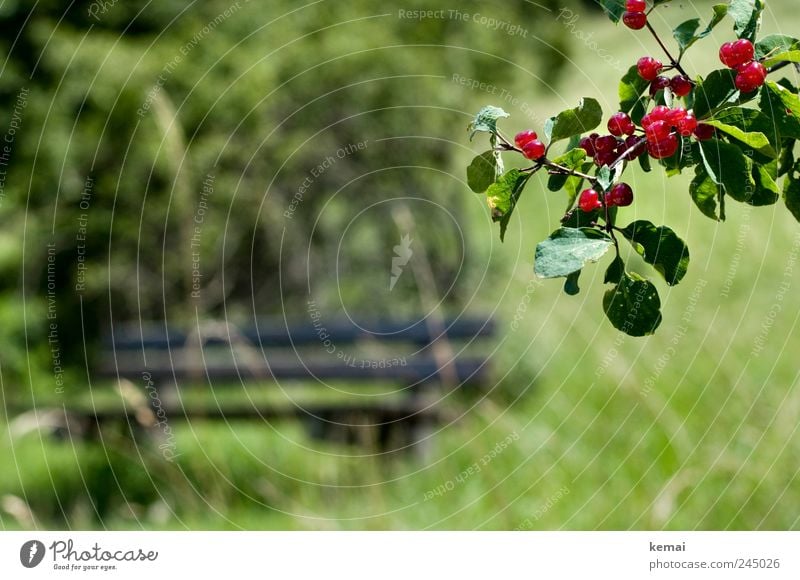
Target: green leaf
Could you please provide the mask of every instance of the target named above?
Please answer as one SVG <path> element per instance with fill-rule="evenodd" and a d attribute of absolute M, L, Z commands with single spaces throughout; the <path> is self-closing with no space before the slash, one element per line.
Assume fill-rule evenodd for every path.
<path fill-rule="evenodd" d="M 567 198 L 566 211 L 569 211 L 574 205 L 579 193 L 582 189 L 584 179 L 577 176 L 570 176 L 564 184 L 564 190 L 567 194 Z M 590 163 L 583 166 L 583 171 L 589 170 L 587 166 L 591 167 Z"/>
<path fill-rule="evenodd" d="M 753 175 L 755 186 L 753 195 L 748 203 L 754 206 L 765 206 L 775 204 L 780 197 L 781 192 L 775 180 L 777 176 L 777 160 L 767 165 L 753 163 Z"/>
<path fill-rule="evenodd" d="M 601 0 L 600 3 L 604 11 L 608 16 L 612 22 L 617 23 L 619 22 L 626 9 L 625 6 L 627 1 L 623 0 Z"/>
<path fill-rule="evenodd" d="M 685 243 L 669 228 L 665 226 L 656 226 L 645 220 L 639 220 L 633 222 L 621 231 L 647 263 L 652 265 L 665 279 L 669 285 L 677 285 L 686 274 L 689 263 L 689 252 Z"/>
<path fill-rule="evenodd" d="M 604 233 L 594 229 L 586 228 L 579 229 L 562 227 L 554 232 L 548 239 L 539 243 L 536 248 L 534 269 L 537 276 L 545 278 L 565 277 L 583 268 L 587 262 L 596 262 L 606 253 L 612 243 L 611 238 Z"/>
<path fill-rule="evenodd" d="M 644 100 L 640 98 L 650 85 L 648 81 L 642 79 L 638 72 L 637 66 L 633 65 L 620 80 L 618 91 L 620 102 L 620 111 L 630 114 L 635 123 L 639 123 L 646 112 Z"/>
<path fill-rule="evenodd" d="M 706 28 L 698 33 L 697 30 L 700 25 L 700 19 L 690 19 L 677 26 L 673 31 L 673 35 L 677 41 L 679 46 L 679 60 L 690 46 L 692 46 L 695 42 L 708 36 L 713 30 L 724 18 L 728 11 L 728 6 L 725 4 L 718 4 L 713 6 L 713 16 Z"/>
<path fill-rule="evenodd" d="M 693 108 L 698 119 L 704 118 L 709 112 L 727 101 L 733 94 L 736 90 L 734 83 L 734 73 L 729 69 L 719 69 L 709 73 L 705 79 L 699 81 L 694 92 L 694 104 Z"/>
<path fill-rule="evenodd" d="M 643 154 L 639 155 L 638 159 L 640 166 L 644 172 L 648 173 L 652 171 L 650 160 L 650 156 L 645 152 Z"/>
<path fill-rule="evenodd" d="M 673 31 L 673 36 L 678 43 L 680 54 L 683 54 L 689 46 L 699 38 L 695 35 L 700 25 L 700 18 L 695 18 L 686 21 L 677 26 Z"/>
<path fill-rule="evenodd" d="M 571 296 L 576 295 L 580 293 L 580 288 L 578 283 L 581 272 L 581 270 L 572 273 L 567 276 L 565 281 L 564 288 L 565 293 Z"/>
<path fill-rule="evenodd" d="M 770 147 L 775 151 L 780 150 L 780 133 L 776 125 L 767 115 L 753 108 L 733 107 L 729 107 L 719 112 L 714 116 L 714 120 L 736 127 L 747 133 L 757 132 L 765 135 L 768 140 Z"/>
<path fill-rule="evenodd" d="M 798 179 L 797 175 L 800 170 L 800 162 L 794 166 L 793 171 L 788 174 L 784 184 L 784 188 L 783 195 L 785 204 L 796 220 L 800 221 L 800 179 Z"/>
<path fill-rule="evenodd" d="M 584 212 L 576 208 L 576 209 L 570 212 L 563 218 L 561 223 L 564 228 L 580 228 L 589 227 L 600 219 L 600 213 L 597 209 L 591 212 Z"/>
<path fill-rule="evenodd" d="M 484 106 L 478 113 L 473 121 L 469 126 L 470 133 L 469 137 L 471 141 L 476 132 L 486 132 L 494 134 L 497 132 L 496 124 L 498 119 L 509 117 L 509 114 L 500 108 L 492 106 Z"/>
<path fill-rule="evenodd" d="M 792 50 L 777 54 L 764 61 L 763 66 L 770 67 L 783 62 L 792 62 L 796 63 L 800 62 L 800 50 Z"/>
<path fill-rule="evenodd" d="M 781 34 L 773 34 L 764 37 L 755 43 L 755 56 L 757 60 L 761 60 L 767 57 L 771 57 L 779 53 L 790 51 L 800 46 L 800 42 L 795 38 Z"/>
<path fill-rule="evenodd" d="M 512 214 L 524 188 L 531 174 L 521 172 L 517 169 L 511 169 L 500 177 L 497 182 L 493 183 L 486 191 L 487 198 L 487 202 L 492 211 L 492 220 L 500 222 L 500 233 L 501 241 L 504 241 L 505 233 Z"/>
<path fill-rule="evenodd" d="M 497 152 L 490 150 L 476 156 L 467 168 L 467 179 L 470 189 L 476 193 L 483 193 L 494 183 L 498 176 L 498 168 L 502 174 L 502 169 L 497 165 L 501 162 Z"/>
<path fill-rule="evenodd" d="M 782 147 L 777 174 L 777 178 L 786 174 L 792 169 L 795 162 L 794 152 L 795 140 L 793 139 L 787 139 L 782 143 Z"/>
<path fill-rule="evenodd" d="M 702 165 L 698 165 L 696 169 L 696 175 L 690 185 L 690 194 L 694 202 L 703 214 L 716 221 L 720 221 L 720 217 L 717 216 L 717 198 L 723 196 L 724 192 L 722 187 L 716 184 Z"/>
<path fill-rule="evenodd" d="M 553 160 L 554 163 L 573 170 L 577 170 L 582 167 L 583 163 L 586 158 L 586 153 L 584 149 L 580 148 L 574 148 Z M 556 192 L 562 189 L 570 176 L 561 174 L 552 174 L 548 180 L 548 190 Z"/>
<path fill-rule="evenodd" d="M 602 120 L 602 110 L 597 100 L 586 97 L 580 100 L 578 107 L 564 111 L 558 115 L 549 119 L 545 125 L 545 134 L 551 144 L 557 141 L 587 132 L 598 126 Z"/>
<path fill-rule="evenodd" d="M 778 97 L 785 107 L 791 114 L 794 118 L 800 118 L 800 97 L 783 86 L 772 81 L 766 81 L 765 86 L 774 94 Z"/>
<path fill-rule="evenodd" d="M 717 139 L 710 139 L 700 143 L 700 149 L 706 171 L 714 182 L 724 186 L 727 194 L 737 201 L 746 202 L 751 198 L 755 187 L 752 175 L 752 161 L 736 146 Z"/>
<path fill-rule="evenodd" d="M 797 96 L 780 85 L 768 80 L 761 89 L 759 107 L 778 132 L 781 138 L 789 138 L 800 139 L 800 113 L 797 109 L 800 105 L 797 101 Z"/>
<path fill-rule="evenodd" d="M 712 126 L 742 142 L 743 143 L 769 157 L 776 157 L 777 153 L 764 133 L 758 132 L 747 132 L 736 126 L 728 124 L 718 120 L 707 120 L 705 123 Z"/>
<path fill-rule="evenodd" d="M 607 269 L 604 278 L 604 283 L 618 284 L 624 275 L 625 273 L 625 263 L 618 255 L 614 259 Z"/>
<path fill-rule="evenodd" d="M 761 20 L 761 15 L 765 3 L 761 0 L 731 0 L 728 12 L 734 20 L 734 31 L 739 38 L 745 38 L 754 42 Z"/>
<path fill-rule="evenodd" d="M 610 190 L 611 186 L 613 182 L 613 176 L 609 166 L 603 165 L 597 172 L 597 182 L 604 192 Z"/>
<path fill-rule="evenodd" d="M 605 293 L 603 300 L 604 311 L 614 327 L 630 336 L 639 337 L 653 334 L 663 320 L 660 311 L 661 303 L 655 286 L 650 282 L 634 273 L 625 273 L 617 285 Z"/>

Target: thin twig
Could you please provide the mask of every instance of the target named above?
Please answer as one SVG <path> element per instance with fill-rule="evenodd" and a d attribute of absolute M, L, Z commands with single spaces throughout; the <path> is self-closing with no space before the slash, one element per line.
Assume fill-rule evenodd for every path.
<path fill-rule="evenodd" d="M 646 22 L 646 26 L 663 50 L 673 66 L 685 77 L 689 78 L 688 74 L 682 67 L 679 62 L 675 59 L 662 41 L 657 33 L 650 23 L 650 21 Z"/>

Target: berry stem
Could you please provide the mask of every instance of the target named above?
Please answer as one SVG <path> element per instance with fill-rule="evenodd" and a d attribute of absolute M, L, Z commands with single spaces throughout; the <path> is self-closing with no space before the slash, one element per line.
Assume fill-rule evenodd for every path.
<path fill-rule="evenodd" d="M 612 170 L 618 165 L 624 161 L 626 156 L 633 152 L 642 145 L 643 142 L 646 142 L 647 138 L 643 136 L 638 139 L 638 141 L 626 150 L 608 167 Z"/>
<path fill-rule="evenodd" d="M 781 69 L 793 63 L 791 62 L 793 61 L 783 61 L 768 68 L 766 72 L 771 73 Z"/>
<path fill-rule="evenodd" d="M 615 227 L 613 221 L 610 217 L 609 209 L 608 205 L 605 201 L 606 195 L 604 191 L 603 196 L 603 200 L 604 218 L 605 224 L 604 228 L 608 234 L 609 234 L 613 241 L 617 258 L 621 258 L 620 253 L 619 242 L 616 236 L 615 231 Z"/>
<path fill-rule="evenodd" d="M 688 78 L 690 78 L 688 74 L 682 67 L 678 61 L 672 55 L 668 49 L 662 41 L 657 33 L 649 21 L 645 25 L 663 50 L 666 55 L 669 59 L 673 67 L 679 71 L 680 73 Z"/>
<path fill-rule="evenodd" d="M 592 183 L 596 183 L 597 179 L 596 177 L 562 166 L 547 159 L 543 160 L 543 164 L 556 173 L 573 176 L 580 177 L 588 180 Z"/>

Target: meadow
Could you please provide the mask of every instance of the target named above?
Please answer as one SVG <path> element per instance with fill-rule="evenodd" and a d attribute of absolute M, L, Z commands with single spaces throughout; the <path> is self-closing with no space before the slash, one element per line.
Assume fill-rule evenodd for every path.
<path fill-rule="evenodd" d="M 56 440 L 41 430 L 0 428 L 0 524 L 4 530 L 21 528 L 381 530 L 386 529 L 799 529 L 800 521 L 800 368 L 795 357 L 800 349 L 800 226 L 781 204 L 756 209 L 729 201 L 724 224 L 701 215 L 688 194 L 689 174 L 668 178 L 660 171 L 629 173 L 637 200 L 619 213 L 622 223 L 640 218 L 670 225 L 691 248 L 691 264 L 685 280 L 676 288 L 657 281 L 665 320 L 654 336 L 635 340 L 612 329 L 600 307 L 606 261 L 584 270 L 579 296 L 566 296 L 559 281 L 535 281 L 532 271 L 533 249 L 557 225 L 566 201 L 541 183 L 527 190 L 502 245 L 483 200 L 465 187 L 464 168 L 482 144 L 470 143 L 464 130 L 470 114 L 484 104 L 502 105 L 512 116 L 502 122 L 508 133 L 534 126 L 584 95 L 598 97 L 607 115 L 615 110 L 618 68 L 658 49 L 650 38 L 611 26 L 601 15 L 586 13 L 565 27 L 566 15 L 555 23 L 574 47 L 557 86 L 515 60 L 516 77 L 507 87 L 518 103 L 444 78 L 440 90 L 456 93 L 461 123 L 441 139 L 456 152 L 452 166 L 428 173 L 428 188 L 454 191 L 466 208 L 460 228 L 476 247 L 487 274 L 469 274 L 466 312 L 490 314 L 498 321 L 498 340 L 486 347 L 493 373 L 493 387 L 479 396 L 455 396 L 444 402 L 462 416 L 432 434 L 432 452 L 424 460 L 412 454 L 390 459 L 364 449 L 311 440 L 298 423 L 172 421 L 179 458 L 168 463 L 151 444 L 135 445 L 121 433 L 108 432 L 100 444 L 68 439 Z M 733 36 L 724 24 L 686 56 L 686 68 L 699 73 L 717 67 L 716 47 Z M 790 2 L 773 1 L 765 17 L 764 33 L 800 31 L 800 15 Z M 700 2 L 668 8 L 661 29 L 696 14 L 705 19 L 710 9 Z M 649 266 L 631 256 L 634 269 L 650 275 Z M 247 386 L 254 391 L 275 389 L 266 384 Z M 444 52 L 457 62 L 457 50 Z M 588 43 L 579 34 L 594 32 Z M 510 442 L 492 455 L 500 441 Z"/>

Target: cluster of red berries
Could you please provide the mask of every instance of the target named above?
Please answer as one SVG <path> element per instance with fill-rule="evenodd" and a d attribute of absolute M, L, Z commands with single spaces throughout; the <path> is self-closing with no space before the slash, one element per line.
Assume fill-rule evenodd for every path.
<path fill-rule="evenodd" d="M 624 155 L 625 160 L 631 161 L 636 159 L 644 150 L 641 140 L 633 135 L 636 128 L 633 122 L 627 114 L 618 112 L 611 117 L 608 123 L 609 135 L 601 135 L 593 133 L 580 141 L 579 146 L 586 152 L 587 156 L 592 157 L 597 166 L 611 165 L 618 159 Z"/>
<path fill-rule="evenodd" d="M 591 188 L 581 192 L 578 203 L 579 208 L 586 213 L 602 208 L 604 202 L 607 207 L 611 207 L 618 206 L 622 207 L 631 205 L 633 201 L 633 189 L 627 184 L 622 182 L 613 186 L 609 192 L 602 198 L 596 190 Z"/>
<path fill-rule="evenodd" d="M 767 74 L 766 68 L 761 62 L 754 60 L 755 54 L 753 43 L 746 39 L 741 39 L 721 45 L 719 56 L 722 63 L 737 72 L 735 79 L 735 87 L 744 93 L 749 93 L 757 89 L 764 84 Z"/>
<path fill-rule="evenodd" d="M 626 10 L 622 18 L 624 24 L 628 27 L 634 30 L 638 30 L 646 26 L 647 20 L 647 16 L 645 12 L 647 7 L 645 0 L 626 0 Z"/>
<path fill-rule="evenodd" d="M 679 144 L 678 136 L 688 137 L 693 135 L 699 140 L 705 140 L 711 138 L 714 134 L 714 129 L 709 125 L 699 123 L 693 112 L 679 106 L 671 109 L 662 105 L 653 108 L 651 112 L 643 117 L 641 124 L 645 131 L 648 152 L 652 157 L 660 159 L 672 156 L 677 151 Z"/>
<path fill-rule="evenodd" d="M 669 78 L 660 74 L 663 68 L 663 64 L 658 60 L 652 57 L 647 56 L 640 58 L 637 62 L 637 68 L 639 76 L 650 83 L 650 94 L 655 95 L 658 91 L 669 87 L 676 96 L 683 97 L 689 94 L 693 87 L 692 81 L 687 77 L 681 74 Z"/>
<path fill-rule="evenodd" d="M 515 146 L 520 149 L 525 157 L 532 160 L 537 160 L 541 158 L 545 155 L 546 149 L 545 145 L 538 139 L 538 135 L 533 131 L 527 130 L 529 131 L 522 131 L 515 136 Z"/>

